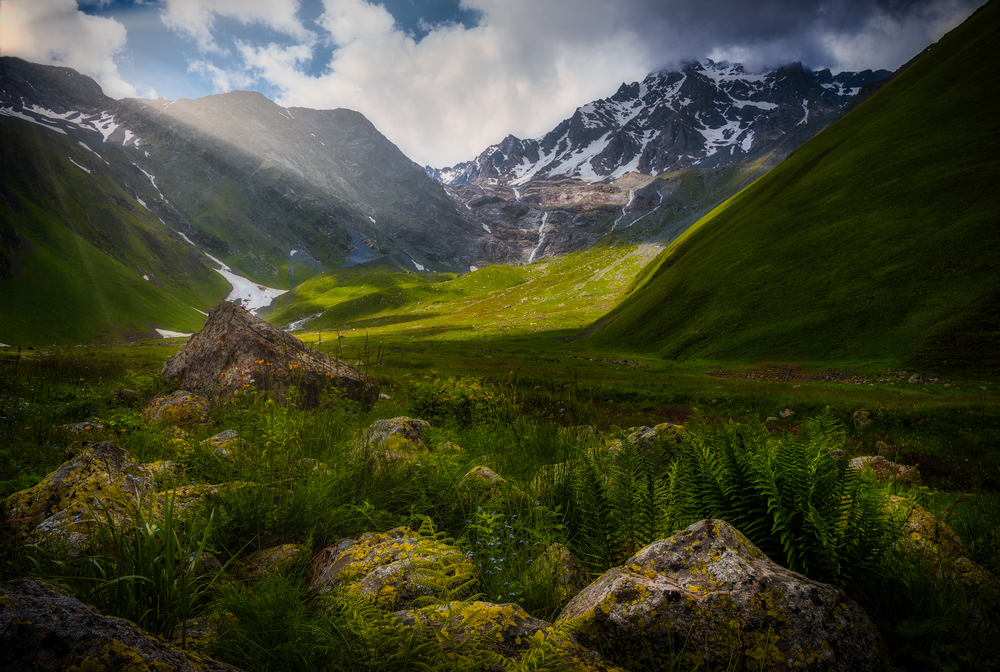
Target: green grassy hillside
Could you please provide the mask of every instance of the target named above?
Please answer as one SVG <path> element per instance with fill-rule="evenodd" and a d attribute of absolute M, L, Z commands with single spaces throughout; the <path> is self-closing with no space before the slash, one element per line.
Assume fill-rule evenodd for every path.
<path fill-rule="evenodd" d="M 173 235 L 123 187 L 122 175 L 72 139 L 35 128 L 26 122 L 14 121 L 0 127 L 0 217 L 10 234 L 3 252 L 10 262 L 10 271 L 0 277 L 0 342 L 17 345 L 79 344 L 109 342 L 151 333 L 155 327 L 176 331 L 195 331 L 201 328 L 204 312 L 230 291 L 228 282 L 204 263 L 203 256 Z"/>
<path fill-rule="evenodd" d="M 1000 7 L 995 2 L 985 6 L 878 93 L 801 148 L 777 168 L 712 212 L 657 258 L 644 273 L 645 281 L 596 324 L 590 343 L 686 359 L 902 362 L 938 370 L 973 370 L 1000 365 L 1000 201 L 996 196 L 1000 121 L 987 104 L 999 83 L 994 58 L 1000 34 Z"/>

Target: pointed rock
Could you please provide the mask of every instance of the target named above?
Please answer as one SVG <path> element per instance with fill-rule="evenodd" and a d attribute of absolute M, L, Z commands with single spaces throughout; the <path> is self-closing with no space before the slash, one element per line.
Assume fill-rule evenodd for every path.
<path fill-rule="evenodd" d="M 294 401 L 305 407 L 315 407 L 325 389 L 336 388 L 344 390 L 349 398 L 370 405 L 378 398 L 379 386 L 375 380 L 346 363 L 307 346 L 300 340 L 231 303 L 223 301 L 211 309 L 205 327 L 191 338 L 180 351 L 165 362 L 162 372 L 163 381 L 180 383 L 185 389 L 209 396 L 229 398 L 242 391 L 266 391 L 277 401 L 285 400 L 294 386 L 296 392 Z"/>

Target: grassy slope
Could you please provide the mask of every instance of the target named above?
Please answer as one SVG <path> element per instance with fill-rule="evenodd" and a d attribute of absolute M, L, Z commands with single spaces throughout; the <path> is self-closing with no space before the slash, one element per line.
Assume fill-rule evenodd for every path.
<path fill-rule="evenodd" d="M 106 173 L 98 170 L 89 175 L 52 149 L 60 149 L 81 164 L 88 153 L 69 139 L 45 137 L 45 144 L 31 138 L 35 130 L 23 125 L 3 134 L 6 166 L 21 165 L 5 186 L 7 200 L 0 213 L 29 244 L 17 256 L 21 271 L 16 277 L 0 281 L 0 341 L 13 344 L 38 345 L 105 342 L 149 332 L 153 326 L 178 331 L 200 330 L 202 318 L 192 306 L 205 311 L 228 292 L 228 282 L 194 257 L 188 247 L 170 237 L 159 222 L 137 205 Z M 22 180 L 29 179 L 30 190 Z"/>
<path fill-rule="evenodd" d="M 1000 365 L 1000 264 L 1000 242 L 995 227 L 1000 215 L 996 193 L 1000 121 L 984 104 L 998 82 L 993 62 L 1000 9 L 994 2 L 946 37 L 902 75 L 831 128 L 814 138 L 769 174 L 710 214 L 656 260 L 648 281 L 616 306 L 592 337 L 593 344 L 634 349 L 670 357 L 741 360 L 858 361 L 905 362 L 947 370 Z"/>

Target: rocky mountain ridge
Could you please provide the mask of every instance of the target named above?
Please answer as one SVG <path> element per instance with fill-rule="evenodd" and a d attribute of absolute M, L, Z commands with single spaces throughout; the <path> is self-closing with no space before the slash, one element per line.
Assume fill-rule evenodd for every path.
<path fill-rule="evenodd" d="M 542 138 L 523 140 L 511 135 L 470 161 L 443 169 L 426 168 L 427 173 L 444 184 L 455 186 L 486 180 L 517 186 L 544 179 L 573 178 L 588 182 L 610 182 L 633 172 L 654 176 L 693 167 L 710 167 L 733 163 L 753 155 L 799 126 L 835 115 L 865 85 L 889 76 L 889 71 L 844 72 L 834 75 L 828 70 L 813 72 L 796 63 L 765 73 L 749 73 L 742 65 L 707 61 L 686 63 L 680 71 L 663 71 L 650 74 L 641 82 L 623 84 L 614 95 L 582 106 Z"/>
<path fill-rule="evenodd" d="M 5 56 L 0 87 L 0 116 L 27 122 L 76 139 L 118 172 L 131 173 L 130 188 L 136 200 L 172 229 L 260 281 L 273 281 L 287 270 L 291 284 L 324 269 L 395 254 L 413 269 L 465 270 L 476 261 L 469 253 L 479 233 L 458 212 L 443 190 L 358 113 L 348 110 L 315 110 L 282 107 L 256 92 L 237 91 L 191 100 L 110 99 L 93 80 L 67 68 L 37 65 Z"/>

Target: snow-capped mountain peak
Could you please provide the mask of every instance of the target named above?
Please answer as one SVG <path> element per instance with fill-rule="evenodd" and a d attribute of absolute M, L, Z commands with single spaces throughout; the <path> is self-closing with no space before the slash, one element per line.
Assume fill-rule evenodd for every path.
<path fill-rule="evenodd" d="M 566 177 L 592 182 L 610 181 L 633 171 L 653 175 L 713 162 L 725 163 L 740 160 L 796 127 L 835 114 L 865 84 L 889 76 L 887 71 L 831 74 L 829 70 L 813 72 L 796 63 L 763 73 L 748 72 L 743 65 L 707 60 L 685 64 L 680 70 L 651 73 L 642 82 L 623 83 L 612 96 L 580 106 L 572 116 L 540 139 L 523 140 L 510 136 L 486 149 L 474 160 L 445 169 L 427 168 L 428 173 L 445 184 L 467 184 L 483 178 L 519 186 L 535 179 Z"/>

